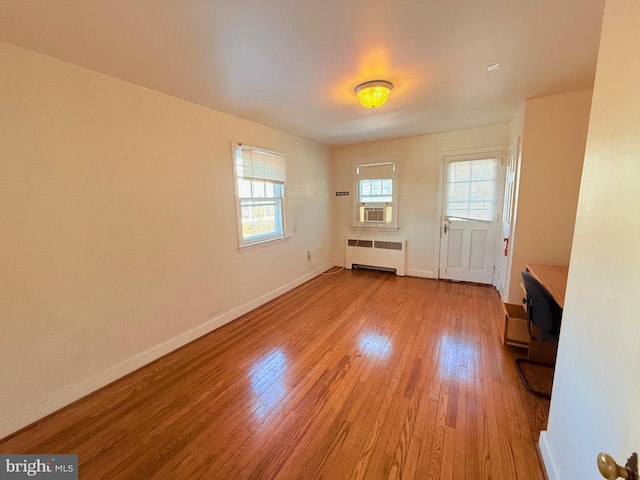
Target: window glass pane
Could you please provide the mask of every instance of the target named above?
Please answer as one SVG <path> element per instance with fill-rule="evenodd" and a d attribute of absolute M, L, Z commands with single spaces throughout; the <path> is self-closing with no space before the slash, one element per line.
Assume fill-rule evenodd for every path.
<path fill-rule="evenodd" d="M 498 186 L 497 177 L 498 161 L 494 159 L 481 159 L 483 160 L 455 161 L 448 163 L 447 170 L 448 185 L 446 199 L 447 199 L 446 212 L 447 216 L 466 218 L 473 220 L 495 221 L 497 215 L 495 201 Z"/>
<path fill-rule="evenodd" d="M 251 197 L 251 191 L 252 193 L 251 185 L 251 181 L 246 180 L 239 177 L 238 182 L 238 193 L 239 197 L 244 198 Z"/>
<path fill-rule="evenodd" d="M 279 201 L 273 200 L 243 200 L 241 204 L 242 216 L 242 235 L 245 240 L 254 237 L 258 237 L 278 233 L 280 223 L 279 212 Z"/>
<path fill-rule="evenodd" d="M 360 194 L 366 196 L 372 195 L 371 194 L 371 181 L 369 180 L 362 180 L 360 183 L 361 188 L 360 189 Z"/>
<path fill-rule="evenodd" d="M 484 160 L 472 162 L 472 171 L 471 180 L 475 181 L 493 179 L 493 169 L 490 161 Z"/>
<path fill-rule="evenodd" d="M 471 166 L 469 162 L 456 162 L 452 164 L 453 168 L 450 168 L 450 172 L 449 179 L 450 182 L 469 181 L 471 176 Z"/>
<path fill-rule="evenodd" d="M 252 197 L 257 198 L 262 198 L 266 197 L 265 184 L 265 182 L 256 180 L 252 181 L 253 188 L 253 192 Z"/>
<path fill-rule="evenodd" d="M 457 208 L 452 209 L 448 212 L 448 216 L 451 217 L 469 218 L 469 212 L 467 208 L 463 207 L 464 208 L 456 209 Z"/>
<path fill-rule="evenodd" d="M 489 181 L 479 181 L 471 183 L 470 188 L 471 188 L 470 195 L 470 199 L 477 199 L 490 200 L 492 197 L 492 190 L 493 182 Z"/>
<path fill-rule="evenodd" d="M 361 203 L 389 203 L 393 201 L 393 197 L 392 193 L 393 189 L 393 179 L 371 179 L 369 180 L 360 180 L 359 185 L 360 196 L 359 201 Z"/>
<path fill-rule="evenodd" d="M 274 184 L 270 182 L 264 182 L 264 187 L 265 197 L 272 197 L 276 196 L 275 193 L 274 188 Z"/>
<path fill-rule="evenodd" d="M 471 202 L 469 205 L 470 217 L 480 220 L 491 220 L 492 214 L 493 205 L 488 202 Z"/>

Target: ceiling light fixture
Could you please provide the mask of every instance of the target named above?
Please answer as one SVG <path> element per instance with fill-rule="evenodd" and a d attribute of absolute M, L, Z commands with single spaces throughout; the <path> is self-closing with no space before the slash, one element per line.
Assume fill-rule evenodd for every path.
<path fill-rule="evenodd" d="M 376 108 L 382 106 L 387 102 L 390 92 L 393 88 L 393 84 L 387 81 L 381 80 L 376 80 L 363 83 L 359 85 L 355 88 L 355 92 L 357 95 L 361 105 L 367 108 Z"/>
<path fill-rule="evenodd" d="M 489 71 L 497 70 L 500 66 L 499 62 L 488 66 L 487 69 Z"/>

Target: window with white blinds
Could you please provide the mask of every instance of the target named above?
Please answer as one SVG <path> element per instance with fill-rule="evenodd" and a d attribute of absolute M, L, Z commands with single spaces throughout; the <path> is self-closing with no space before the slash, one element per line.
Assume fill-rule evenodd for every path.
<path fill-rule="evenodd" d="M 285 163 L 283 154 L 241 145 L 234 145 L 234 169 L 236 181 L 239 239 L 240 248 L 260 243 L 281 239 L 285 237 L 284 206 L 285 184 Z"/>

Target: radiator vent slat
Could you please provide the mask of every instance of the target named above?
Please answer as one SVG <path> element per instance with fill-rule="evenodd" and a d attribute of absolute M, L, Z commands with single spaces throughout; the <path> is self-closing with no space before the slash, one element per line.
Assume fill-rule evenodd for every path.
<path fill-rule="evenodd" d="M 404 245 L 400 242 L 388 241 L 375 241 L 374 243 L 374 247 L 376 248 L 394 250 L 402 250 L 403 246 Z"/>
<path fill-rule="evenodd" d="M 369 240 L 348 239 L 348 246 L 352 246 L 352 247 L 356 246 L 359 247 L 372 248 L 374 242 L 370 240 Z"/>

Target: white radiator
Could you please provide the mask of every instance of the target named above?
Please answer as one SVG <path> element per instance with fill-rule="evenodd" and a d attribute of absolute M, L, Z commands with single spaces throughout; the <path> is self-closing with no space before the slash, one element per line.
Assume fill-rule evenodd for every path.
<path fill-rule="evenodd" d="M 379 239 L 367 238 L 347 237 L 346 241 L 345 268 L 351 269 L 355 266 L 389 269 L 395 270 L 397 276 L 405 276 L 406 264 L 406 239 Z"/>

